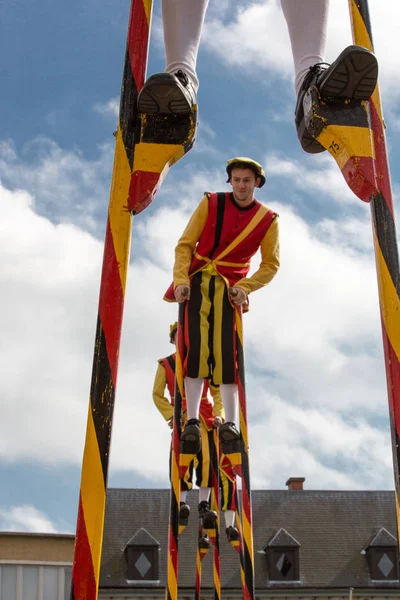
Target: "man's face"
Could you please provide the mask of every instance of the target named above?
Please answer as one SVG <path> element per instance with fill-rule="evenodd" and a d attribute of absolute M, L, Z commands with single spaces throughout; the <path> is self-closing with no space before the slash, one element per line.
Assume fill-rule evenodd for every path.
<path fill-rule="evenodd" d="M 245 206 L 249 204 L 253 201 L 253 195 L 255 187 L 259 182 L 261 178 L 256 178 L 254 171 L 249 168 L 233 168 L 231 174 L 231 178 L 230 182 L 232 186 L 234 197 L 236 201 L 239 205 Z"/>

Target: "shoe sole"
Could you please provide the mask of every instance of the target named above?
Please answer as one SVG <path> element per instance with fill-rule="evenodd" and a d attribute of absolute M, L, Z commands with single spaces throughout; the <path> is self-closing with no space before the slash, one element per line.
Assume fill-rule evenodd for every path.
<path fill-rule="evenodd" d="M 189 518 L 190 514 L 190 509 L 186 508 L 180 508 L 179 514 L 179 518 L 183 520 L 187 520 Z"/>
<path fill-rule="evenodd" d="M 229 442 L 237 440 L 241 440 L 240 435 L 235 434 L 235 433 L 228 430 L 221 430 L 221 427 L 219 431 L 219 436 L 222 442 Z"/>
<path fill-rule="evenodd" d="M 200 440 L 200 434 L 198 428 L 194 428 L 189 427 L 185 428 L 181 435 L 180 440 L 186 442 L 199 442 Z"/>
<path fill-rule="evenodd" d="M 192 113 L 192 108 L 184 94 L 177 85 L 175 76 L 167 73 L 162 74 L 158 74 L 149 78 L 143 87 L 138 98 L 138 112 L 146 114 L 161 114 L 186 115 Z"/>
<path fill-rule="evenodd" d="M 217 515 L 209 514 L 208 513 L 204 516 L 202 518 L 201 516 L 204 529 L 213 529 L 216 527 L 217 521 Z"/>
<path fill-rule="evenodd" d="M 299 125 L 297 127 L 297 133 L 301 146 L 305 152 L 312 154 L 322 153 L 326 150 L 309 132 L 306 127 L 304 117 L 304 113 Z"/>
<path fill-rule="evenodd" d="M 318 87 L 322 97 L 342 98 L 360 100 L 368 100 L 374 92 L 377 83 L 378 73 L 378 64 L 375 56 L 371 53 L 356 46 L 350 46 L 344 50 L 335 62 L 332 70 L 326 80 L 323 79 L 321 83 Z"/>

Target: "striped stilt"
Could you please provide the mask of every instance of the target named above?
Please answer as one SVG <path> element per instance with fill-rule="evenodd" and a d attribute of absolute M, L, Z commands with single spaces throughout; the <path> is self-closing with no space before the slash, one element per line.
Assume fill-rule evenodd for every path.
<path fill-rule="evenodd" d="M 196 110 L 175 131 L 173 119 L 165 119 L 162 137 L 154 132 L 155 122 L 139 115 L 136 108 L 138 92 L 143 85 L 146 71 L 152 4 L 152 0 L 132 0 L 130 11 L 118 126 L 115 136 L 116 142 L 103 260 L 87 427 L 82 469 L 72 576 L 71 600 L 96 600 L 98 591 L 110 446 L 126 281 L 130 252 L 132 213 L 139 213 L 151 202 L 163 178 L 171 166 L 192 147 L 194 141 Z M 151 149 L 146 143 L 147 138 L 152 140 Z M 151 177 L 145 177 L 148 172 L 152 173 Z M 140 152 L 135 151 L 141 143 Z"/>
<path fill-rule="evenodd" d="M 391 427 L 394 471 L 398 537 L 400 544 L 400 504 L 399 500 L 400 488 L 399 472 L 400 452 L 399 446 L 400 432 L 400 277 L 394 213 L 383 117 L 379 86 L 377 86 L 369 102 L 374 154 L 374 162 L 376 178 L 376 191 L 371 195 L 370 204 L 378 284 L 383 341 L 388 392 L 390 421 Z M 367 0 L 349 0 L 349 5 L 354 43 L 365 47 L 373 51 L 372 33 Z"/>

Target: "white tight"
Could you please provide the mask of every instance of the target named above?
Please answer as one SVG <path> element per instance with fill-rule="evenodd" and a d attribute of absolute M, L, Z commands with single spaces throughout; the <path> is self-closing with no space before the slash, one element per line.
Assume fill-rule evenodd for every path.
<path fill-rule="evenodd" d="M 294 63 L 295 75 L 295 84 L 296 92 L 298 93 L 300 86 L 309 67 L 317 63 L 324 61 L 326 42 L 326 34 L 329 5 L 329 0 L 281 0 L 282 9 L 287 23 L 291 44 Z"/>
<path fill-rule="evenodd" d="M 164 36 L 166 60 L 166 72 L 171 73 L 181 70 L 185 72 L 191 80 L 196 92 L 198 88 L 198 79 L 196 73 L 196 63 L 201 34 L 205 15 L 208 4 L 208 0 L 162 0 L 162 9 L 164 28 Z"/>
<path fill-rule="evenodd" d="M 199 411 L 202 393 L 204 383 L 204 379 L 200 378 L 193 378 L 185 377 L 184 380 L 186 396 L 187 414 L 187 419 L 198 419 L 199 415 Z M 220 389 L 222 401 L 225 413 L 225 421 L 233 422 L 238 428 L 238 386 L 235 384 L 221 384 Z"/>
<path fill-rule="evenodd" d="M 206 11 L 208 4 L 208 0 L 162 0 L 162 6 L 166 60 L 166 72 L 175 72 L 181 69 L 188 75 L 196 91 L 198 87 L 198 79 L 196 73 L 196 63 L 201 34 Z M 286 19 L 292 48 L 296 80 L 295 82 L 297 92 L 309 67 L 324 60 L 329 0 L 281 0 L 282 9 Z"/>

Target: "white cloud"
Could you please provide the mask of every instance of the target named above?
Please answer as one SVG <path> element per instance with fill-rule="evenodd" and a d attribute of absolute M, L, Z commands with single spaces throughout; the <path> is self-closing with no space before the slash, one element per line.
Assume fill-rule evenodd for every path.
<path fill-rule="evenodd" d="M 374 270 L 366 233 L 362 242 L 353 240 L 353 231 L 366 231 L 366 219 L 317 220 L 312 228 L 286 205 L 272 206 L 280 213 L 282 237 L 282 268 L 272 285 L 251 298 L 251 312 L 245 316 L 250 432 L 253 455 L 253 480 L 257 486 L 283 486 L 283 478 L 297 473 L 307 477 L 309 487 L 353 488 L 391 486 L 391 475 L 387 407 Z M 3 461 L 31 460 L 46 464 L 81 464 L 84 440 L 103 245 L 81 227 L 67 223 L 56 225 L 36 213 L 33 198 L 28 192 L 0 187 L 0 228 L 1 286 L 4 291 L 0 299 L 1 348 L 0 455 Z M 172 352 L 168 339 L 168 326 L 176 317 L 176 307 L 160 300 L 170 281 L 174 243 L 205 188 L 224 189 L 224 173 L 198 167 L 195 178 L 185 177 L 179 183 L 167 178 L 153 213 L 146 212 L 134 221 L 135 250 L 129 270 L 111 455 L 112 469 L 135 471 L 159 483 L 167 484 L 167 461 L 170 431 L 152 403 L 151 393 L 157 358 Z M 75 155 L 73 172 L 64 178 L 72 187 L 71 176 L 80 181 L 89 163 Z M 292 180 L 293 186 L 302 189 L 295 162 L 287 165 L 279 177 Z M 1 159 L 15 169 L 15 157 L 9 145 Z M 177 202 L 168 208 L 161 201 L 172 193 Z M 31 179 L 37 183 L 37 197 L 41 192 L 39 176 L 32 172 Z M 55 154 L 56 163 L 67 160 L 60 148 Z M 47 156 L 47 173 L 56 168 Z M 85 205 L 82 199 L 81 223 L 85 223 Z M 91 178 L 97 170 L 93 164 Z"/>
<path fill-rule="evenodd" d="M 30 505 L 18 505 L 7 509 L 3 508 L 0 508 L 0 529 L 4 531 L 13 531 L 35 533 L 57 533 L 59 531 L 49 518 L 42 512 Z"/>
<path fill-rule="evenodd" d="M 64 151 L 54 141 L 44 137 L 38 137 L 24 145 L 19 154 L 11 140 L 0 143 L 0 170 L 2 183 L 12 189 L 24 189 L 30 193 L 36 210 L 56 221 L 73 222 L 92 232 L 98 232 L 98 222 L 104 222 L 108 203 L 109 183 L 113 161 L 113 147 L 111 143 L 104 144 L 98 148 L 99 158 L 87 161 L 79 150 Z"/>
<path fill-rule="evenodd" d="M 118 118 L 119 112 L 120 99 L 117 97 L 112 98 L 105 103 L 96 103 L 93 108 L 96 112 L 103 116 L 110 117 L 114 117 Z"/>
<path fill-rule="evenodd" d="M 359 204 L 353 193 L 350 190 L 336 164 L 328 153 L 323 153 L 309 162 L 306 169 L 303 161 L 299 161 L 286 157 L 281 158 L 273 154 L 269 154 L 266 158 L 265 163 L 268 176 L 281 178 L 283 176 L 287 176 L 295 185 L 297 190 L 308 193 L 312 193 L 316 197 L 320 196 L 325 201 L 326 196 L 330 197 L 340 204 L 350 204 L 355 205 Z"/>

